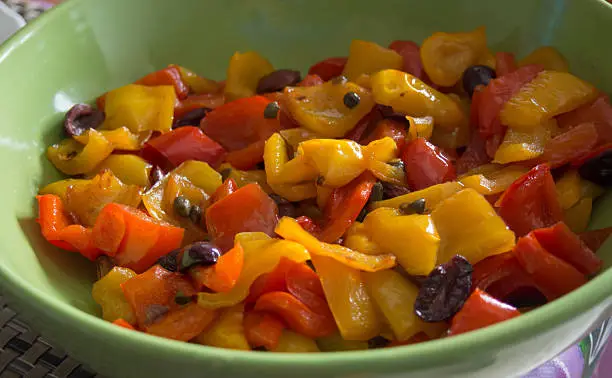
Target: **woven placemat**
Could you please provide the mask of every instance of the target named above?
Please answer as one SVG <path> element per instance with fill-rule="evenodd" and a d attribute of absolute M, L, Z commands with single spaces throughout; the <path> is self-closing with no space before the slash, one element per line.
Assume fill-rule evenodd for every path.
<path fill-rule="evenodd" d="M 41 337 L 20 320 L 15 311 L 8 307 L 3 297 L 0 295 L 0 378 L 84 378 L 101 377 L 70 357 L 62 350 L 56 347 Z"/>

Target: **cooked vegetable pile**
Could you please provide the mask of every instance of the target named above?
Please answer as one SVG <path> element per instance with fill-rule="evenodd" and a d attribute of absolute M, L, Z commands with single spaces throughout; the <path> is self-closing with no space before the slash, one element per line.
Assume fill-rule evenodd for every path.
<path fill-rule="evenodd" d="M 95 107 L 80 103 L 67 112 L 64 123 L 65 140 L 48 148 L 47 157 L 56 168 L 70 177 L 40 189 L 38 218 L 43 236 L 56 247 L 78 253 L 97 264 L 99 277 L 91 292 L 105 319 L 119 326 L 167 338 L 232 349 L 289 352 L 343 351 L 404 345 L 460 334 L 509 319 L 573 291 L 602 269 L 602 262 L 595 253 L 612 229 L 586 231 L 594 201 L 612 181 L 612 108 L 605 93 L 568 72 L 568 62 L 552 47 L 541 47 L 519 61 L 510 53 L 489 51 L 483 27 L 466 33 L 434 33 L 419 46 L 412 41 L 395 41 L 387 48 L 361 40 L 352 41 L 348 58 L 330 58 L 314 64 L 303 79 L 299 71 L 276 68 L 256 52 L 236 53 L 231 57 L 224 83 L 207 79 L 175 64 L 98 97 Z"/>

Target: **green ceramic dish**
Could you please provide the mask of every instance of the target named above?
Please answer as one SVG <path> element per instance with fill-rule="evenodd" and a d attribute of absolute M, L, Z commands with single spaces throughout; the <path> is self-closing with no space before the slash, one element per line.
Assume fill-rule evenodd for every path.
<path fill-rule="evenodd" d="M 407 347 L 386 350 L 309 355 L 288 355 L 232 351 L 174 342 L 120 329 L 97 318 L 90 294 L 94 274 L 92 265 L 78 256 L 52 248 L 41 238 L 34 216 L 33 198 L 39 186 L 58 176 L 43 155 L 46 145 L 60 139 L 62 114 L 75 103 L 90 100 L 103 91 L 125 84 L 148 72 L 173 62 L 220 79 L 233 51 L 258 50 L 278 67 L 303 68 L 322 58 L 346 54 L 350 39 L 361 38 L 386 44 L 392 39 L 411 39 L 419 41 L 434 31 L 460 31 L 486 24 L 491 48 L 524 53 L 542 44 L 554 44 L 570 59 L 572 70 L 607 91 L 612 90 L 612 50 L 608 41 L 612 33 L 612 6 L 601 0 L 430 1 L 404 0 L 364 1 L 352 0 L 180 0 L 70 0 L 20 32 L 0 49 L 0 159 L 4 184 L 0 185 L 1 206 L 0 275 L 2 287 L 32 325 L 103 375 L 116 377 L 285 377 L 289 371 L 292 377 L 401 377 L 438 377 L 442 376 L 505 377 L 521 374 L 548 360 L 584 336 L 597 323 L 610 315 L 612 307 L 612 271 L 607 270 L 582 288 L 542 308 L 505 323 L 465 335 Z M 612 195 L 597 202 L 593 227 L 612 226 Z M 609 267 L 612 263 L 612 243 L 600 253 Z"/>

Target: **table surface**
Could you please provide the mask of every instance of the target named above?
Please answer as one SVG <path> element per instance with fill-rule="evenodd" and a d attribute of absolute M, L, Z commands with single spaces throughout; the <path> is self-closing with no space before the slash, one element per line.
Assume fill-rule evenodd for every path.
<path fill-rule="evenodd" d="M 0 378 L 26 377 L 31 378 L 79 378 L 100 377 L 77 361 L 73 359 L 59 348 L 41 337 L 20 320 L 16 313 L 7 306 L 2 296 L 0 296 Z M 592 378 L 612 378 L 612 342 L 608 342 L 612 329 L 612 322 L 606 322 L 603 327 L 581 343 L 572 347 L 554 359 L 528 374 L 524 378 L 578 378 L 591 375 Z M 37 17 L 46 10 L 65 0 L 2 0 L 11 8 L 23 16 L 25 20 L 29 21 Z M 584 355 L 601 355 L 598 361 L 589 361 L 585 363 Z"/>

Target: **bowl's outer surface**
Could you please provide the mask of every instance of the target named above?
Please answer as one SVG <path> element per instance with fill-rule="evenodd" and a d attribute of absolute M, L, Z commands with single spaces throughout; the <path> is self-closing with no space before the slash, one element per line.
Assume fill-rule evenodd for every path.
<path fill-rule="evenodd" d="M 34 197 L 39 186 L 59 177 L 43 156 L 46 146 L 60 139 L 62 114 L 75 103 L 91 100 L 102 92 L 129 82 L 150 71 L 173 62 L 184 65 L 213 78 L 222 79 L 229 58 L 234 51 L 258 50 L 280 68 L 305 68 L 324 57 L 346 55 L 350 39 L 360 38 L 387 44 L 394 39 L 421 40 L 434 31 L 459 31 L 487 25 L 490 47 L 523 54 L 544 43 L 556 46 L 569 58 L 573 71 L 608 91 L 612 90 L 612 52 L 609 41 L 612 31 L 612 7 L 600 0 L 546 1 L 518 0 L 503 3 L 485 0 L 439 1 L 276 0 L 129 0 L 71 0 L 30 25 L 0 49 L 0 159 L 5 182 L 0 187 L 1 211 L 0 272 L 3 287 L 31 324 L 104 375 L 120 377 L 220 377 L 285 377 L 289 371 L 293 377 L 402 377 L 409 371 L 411 377 L 453 376 L 504 377 L 522 374 L 557 354 L 581 338 L 594 325 L 611 314 L 612 271 L 604 272 L 584 287 L 555 302 L 512 321 L 463 336 L 392 350 L 315 355 L 289 355 L 237 352 L 173 342 L 118 328 L 88 314 L 97 312 L 90 298 L 93 267 L 78 256 L 51 248 L 41 237 L 34 219 Z M 612 226 L 612 196 L 598 202 L 593 227 Z M 612 246 L 610 242 L 601 254 L 609 267 L 612 263 Z"/>

